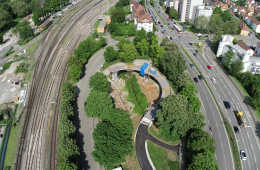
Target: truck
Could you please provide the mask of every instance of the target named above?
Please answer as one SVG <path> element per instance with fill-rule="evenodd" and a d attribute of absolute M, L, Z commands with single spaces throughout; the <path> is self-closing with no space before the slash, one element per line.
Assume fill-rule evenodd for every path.
<path fill-rule="evenodd" d="M 241 126 L 244 126 L 246 122 L 244 116 L 243 117 L 243 112 L 241 111 L 237 111 L 236 116 L 239 122 L 240 127 Z"/>

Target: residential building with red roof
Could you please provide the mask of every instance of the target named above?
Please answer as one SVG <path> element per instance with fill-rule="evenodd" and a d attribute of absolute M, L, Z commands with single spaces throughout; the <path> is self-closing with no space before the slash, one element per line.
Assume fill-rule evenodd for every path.
<path fill-rule="evenodd" d="M 245 11 L 247 11 L 245 7 L 241 7 L 239 6 L 237 10 L 238 14 L 242 15 L 240 14 L 245 13 L 247 12 Z"/>
<path fill-rule="evenodd" d="M 249 30 L 246 25 L 243 21 L 240 21 L 240 26 L 239 27 L 240 31 L 240 35 L 247 36 L 248 36 L 250 31 Z"/>
<path fill-rule="evenodd" d="M 132 15 L 134 19 L 134 23 L 137 29 L 137 30 L 141 30 L 142 28 L 147 32 L 152 32 L 153 30 L 153 21 L 150 15 L 145 11 L 144 7 L 137 2 L 136 1 L 132 7 Z"/>
<path fill-rule="evenodd" d="M 256 33 L 260 33 L 260 23 L 255 17 L 251 16 L 250 15 L 248 24 Z"/>
<path fill-rule="evenodd" d="M 224 11 L 226 11 L 228 8 L 228 4 L 220 3 L 220 8 Z"/>

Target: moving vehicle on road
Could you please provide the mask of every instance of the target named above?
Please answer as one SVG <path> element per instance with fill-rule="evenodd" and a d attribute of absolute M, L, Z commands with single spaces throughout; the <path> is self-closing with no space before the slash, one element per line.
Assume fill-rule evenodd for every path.
<path fill-rule="evenodd" d="M 211 81 L 214 83 L 217 81 L 213 78 L 211 78 Z"/>
<path fill-rule="evenodd" d="M 241 126 L 244 126 L 246 122 L 244 116 L 243 117 L 243 112 L 241 111 L 237 111 L 236 115 L 239 122 L 240 127 Z"/>
<path fill-rule="evenodd" d="M 191 43 L 189 43 L 189 45 L 194 45 Z"/>
<path fill-rule="evenodd" d="M 196 57 L 198 55 L 195 53 L 192 54 Z"/>
<path fill-rule="evenodd" d="M 203 79 L 202 75 L 200 75 L 198 76 L 200 80 L 204 80 Z"/>
<path fill-rule="evenodd" d="M 194 80 L 197 84 L 198 80 L 195 76 Z"/>
<path fill-rule="evenodd" d="M 209 65 L 207 65 L 208 69 L 211 70 L 213 68 Z"/>
<path fill-rule="evenodd" d="M 173 25 L 173 26 L 179 34 L 182 34 L 182 30 L 176 25 Z"/>
<path fill-rule="evenodd" d="M 196 53 L 199 54 L 200 54 L 199 50 L 195 50 Z"/>
<path fill-rule="evenodd" d="M 230 103 L 227 101 L 223 101 L 224 105 L 225 105 L 226 109 L 230 109 L 231 107 Z"/>
<path fill-rule="evenodd" d="M 174 38 L 170 37 L 170 41 L 171 40 Z"/>
<path fill-rule="evenodd" d="M 193 64 L 190 64 L 191 69 L 192 68 L 195 68 Z"/>
<path fill-rule="evenodd" d="M 241 159 L 243 160 L 247 160 L 245 151 L 241 150 L 240 151 Z"/>
<path fill-rule="evenodd" d="M 234 128 L 234 132 L 236 133 L 239 133 L 239 128 L 236 126 L 232 127 Z"/>

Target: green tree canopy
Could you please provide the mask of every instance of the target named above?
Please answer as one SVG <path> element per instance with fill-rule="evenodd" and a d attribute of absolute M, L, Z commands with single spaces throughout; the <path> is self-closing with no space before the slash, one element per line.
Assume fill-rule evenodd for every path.
<path fill-rule="evenodd" d="M 224 22 L 227 21 L 232 17 L 230 13 L 229 14 L 229 10 L 224 11 L 221 15 L 222 19 Z"/>
<path fill-rule="evenodd" d="M 171 42 L 168 37 L 164 37 L 162 40 L 161 44 L 159 45 L 162 46 L 163 46 L 167 43 Z"/>
<path fill-rule="evenodd" d="M 139 42 L 140 42 L 144 39 L 148 40 L 147 39 L 146 32 L 143 28 L 141 30 L 137 31 L 136 36 L 135 36 L 133 41 L 135 45 Z"/>
<path fill-rule="evenodd" d="M 163 48 L 163 47 L 160 46 L 157 40 L 153 40 L 150 46 L 149 52 L 149 56 L 152 58 L 153 58 L 154 63 L 158 65 L 161 57 L 162 55 L 165 51 Z"/>
<path fill-rule="evenodd" d="M 178 77 L 178 78 L 175 83 L 178 88 L 182 88 L 183 87 L 187 84 L 189 83 L 190 77 L 187 72 L 183 71 Z"/>
<path fill-rule="evenodd" d="M 24 1 L 12 1 L 11 0 L 10 5 L 12 9 L 14 14 L 18 16 L 16 17 L 22 17 L 27 16 L 25 15 L 29 13 L 27 12 L 31 9 L 27 9 L 29 8 Z"/>
<path fill-rule="evenodd" d="M 87 96 L 86 102 L 87 104 L 84 110 L 85 110 L 87 116 L 90 117 L 92 116 L 95 117 L 101 116 L 101 118 L 104 116 L 108 115 L 111 108 L 112 109 L 114 107 L 113 102 L 111 97 L 108 93 L 95 90 L 91 90 L 88 97 Z"/>
<path fill-rule="evenodd" d="M 194 25 L 196 29 L 199 29 L 204 30 L 208 29 L 209 21 L 209 17 L 205 16 L 206 15 L 202 15 L 198 17 L 197 17 L 195 21 L 195 24 Z"/>
<path fill-rule="evenodd" d="M 60 170 L 66 170 L 64 169 L 69 170 L 78 170 L 77 164 L 76 166 L 75 164 L 68 161 L 60 161 L 58 164 L 57 169 Z"/>
<path fill-rule="evenodd" d="M 140 52 L 142 56 L 146 55 L 148 53 L 149 47 L 149 41 L 148 43 L 146 39 L 142 39 L 144 40 L 141 40 L 141 42 L 137 42 L 137 43 L 136 47 L 139 52 L 139 54 Z"/>
<path fill-rule="evenodd" d="M 116 45 L 118 49 L 118 52 L 121 52 L 123 49 L 123 45 L 126 44 L 131 44 L 130 40 L 128 39 L 120 39 L 117 45 Z"/>
<path fill-rule="evenodd" d="M 220 30 L 218 29 L 222 30 L 223 28 L 223 24 L 224 24 L 221 17 L 219 16 L 221 15 L 216 14 L 212 14 L 214 15 L 211 15 L 209 23 L 210 28 L 214 30 Z"/>
<path fill-rule="evenodd" d="M 107 62 L 111 62 L 117 59 L 118 59 L 118 52 L 116 51 L 115 50 L 113 46 L 108 46 L 106 49 L 105 53 L 104 51 L 104 57 Z"/>
<path fill-rule="evenodd" d="M 130 43 L 132 44 L 124 44 L 122 50 L 123 51 L 119 53 L 119 57 L 125 62 L 132 62 L 134 60 L 137 53 L 137 49 L 136 51 L 134 44 Z"/>
<path fill-rule="evenodd" d="M 187 66 L 185 65 L 186 61 L 181 53 L 174 51 L 167 51 L 161 56 L 160 61 L 160 69 L 164 75 L 166 75 L 168 79 L 175 82 L 180 74 L 185 70 L 187 69 Z"/>
<path fill-rule="evenodd" d="M 113 22 L 115 22 L 122 23 L 125 19 L 125 11 L 121 8 L 114 8 L 116 9 L 112 9 L 111 12 L 111 17 Z"/>
<path fill-rule="evenodd" d="M 176 19 L 174 20 L 178 20 L 179 16 L 178 11 L 172 7 L 171 6 L 169 13 L 169 15 L 170 17 Z"/>
<path fill-rule="evenodd" d="M 109 92 L 110 90 L 110 86 L 108 82 L 107 77 L 103 72 L 97 72 L 92 76 L 91 77 L 91 78 L 89 82 L 89 85 L 90 89 L 95 90 L 101 91 L 104 92 Z"/>
<path fill-rule="evenodd" d="M 75 101 L 76 91 L 75 87 L 70 83 L 67 81 L 62 83 L 61 97 L 63 100 L 67 100 L 71 102 L 74 102 Z"/>
<path fill-rule="evenodd" d="M 234 52 L 229 50 L 229 51 L 225 53 L 225 54 L 222 58 L 222 62 L 224 66 L 229 67 L 230 63 L 231 65 L 232 60 L 236 59 L 235 58 L 235 53 Z"/>
<path fill-rule="evenodd" d="M 232 62 L 230 70 L 230 74 L 236 77 L 240 75 L 242 70 L 244 69 L 244 65 L 242 61 L 240 60 L 236 60 Z"/>
<path fill-rule="evenodd" d="M 71 64 L 69 71 L 69 75 L 74 82 L 77 82 L 80 78 L 83 72 L 83 70 L 82 72 L 83 66 L 81 65 L 73 64 L 72 66 Z"/>
<path fill-rule="evenodd" d="M 32 28 L 30 26 L 30 22 L 26 20 L 23 20 L 23 21 L 15 26 L 16 27 L 12 29 L 12 32 L 15 34 L 20 33 L 18 34 L 22 37 L 20 38 L 24 40 L 30 37 L 34 37 L 34 32 Z"/>
<path fill-rule="evenodd" d="M 213 14 L 222 14 L 223 12 L 221 8 L 219 7 L 215 7 L 213 11 Z"/>
<path fill-rule="evenodd" d="M 169 51 L 169 50 L 178 52 L 179 50 L 179 49 L 178 45 L 174 42 L 167 42 L 161 47 L 163 47 L 165 51 Z M 168 39 L 167 36 L 166 38 Z"/>
<path fill-rule="evenodd" d="M 194 154 L 191 164 L 188 165 L 187 170 L 191 170 L 206 169 L 215 170 L 219 170 L 219 168 L 214 156 L 215 155 L 213 155 L 206 153 L 199 153 L 195 155 Z"/>

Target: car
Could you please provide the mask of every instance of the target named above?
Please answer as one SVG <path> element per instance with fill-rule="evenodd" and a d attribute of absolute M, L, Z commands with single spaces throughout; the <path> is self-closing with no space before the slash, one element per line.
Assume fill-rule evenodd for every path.
<path fill-rule="evenodd" d="M 85 108 L 87 104 L 87 103 L 85 100 L 84 105 Z"/>
<path fill-rule="evenodd" d="M 201 37 L 203 35 L 200 34 L 196 34 L 197 37 Z"/>
<path fill-rule="evenodd" d="M 223 101 L 224 105 L 225 105 L 226 109 L 230 109 L 231 107 L 230 103 L 227 101 Z"/>
<path fill-rule="evenodd" d="M 247 160 L 245 151 L 241 150 L 240 151 L 241 159 L 243 160 Z"/>
<path fill-rule="evenodd" d="M 203 35 L 203 37 L 208 37 L 208 35 Z"/>
<path fill-rule="evenodd" d="M 239 128 L 237 126 L 233 126 L 234 130 L 235 133 L 239 133 Z"/>
<path fill-rule="evenodd" d="M 200 80 L 203 80 L 203 77 L 200 75 L 198 76 Z"/>
<path fill-rule="evenodd" d="M 150 17 L 153 18 L 153 16 Z"/>
<path fill-rule="evenodd" d="M 170 39 L 169 35 L 168 37 L 167 35 L 168 39 Z"/>
<path fill-rule="evenodd" d="M 211 70 L 213 68 L 209 65 L 207 65 L 208 69 Z"/>
<path fill-rule="evenodd" d="M 163 25 L 160 26 L 163 28 Z"/>
<path fill-rule="evenodd" d="M 171 29 L 174 30 L 174 28 Z"/>
<path fill-rule="evenodd" d="M 195 50 L 196 53 L 199 54 L 200 54 L 199 50 Z"/>
<path fill-rule="evenodd" d="M 170 41 L 171 40 L 174 38 L 170 37 Z"/>
<path fill-rule="evenodd" d="M 170 23 L 167 24 L 170 25 Z"/>
<path fill-rule="evenodd" d="M 194 80 L 197 84 L 198 80 L 195 76 Z"/>
<path fill-rule="evenodd" d="M 167 25 L 164 26 L 167 28 Z"/>
<path fill-rule="evenodd" d="M 191 43 L 189 43 L 189 45 L 194 45 Z"/>
<path fill-rule="evenodd" d="M 192 54 L 196 57 L 198 55 L 195 53 Z"/>
<path fill-rule="evenodd" d="M 195 68 L 193 64 L 190 64 L 191 69 L 192 68 Z"/>
<path fill-rule="evenodd" d="M 176 22 L 173 23 L 176 24 Z"/>
<path fill-rule="evenodd" d="M 213 78 L 211 78 L 211 81 L 214 83 L 217 81 Z"/>
<path fill-rule="evenodd" d="M 160 24 L 161 24 L 159 20 L 158 22 Z"/>
<path fill-rule="evenodd" d="M 160 11 L 157 12 L 160 13 Z"/>
<path fill-rule="evenodd" d="M 169 19 L 171 18 L 169 17 L 168 17 Z"/>

